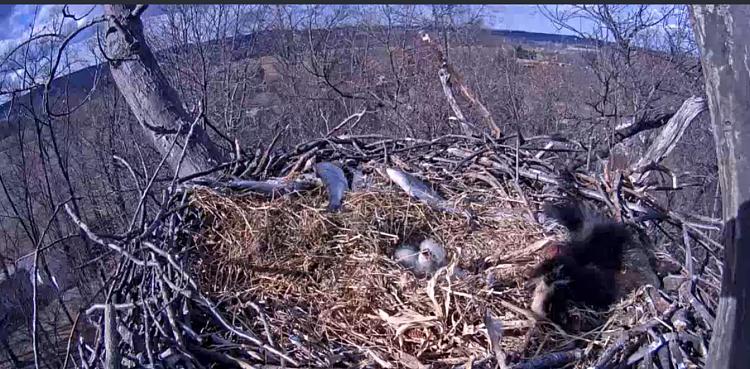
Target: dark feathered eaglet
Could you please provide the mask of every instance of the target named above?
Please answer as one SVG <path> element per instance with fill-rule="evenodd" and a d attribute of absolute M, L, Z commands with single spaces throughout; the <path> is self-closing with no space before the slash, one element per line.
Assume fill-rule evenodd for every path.
<path fill-rule="evenodd" d="M 532 303 L 532 310 L 538 314 L 561 324 L 565 322 L 570 303 L 576 303 L 596 309 L 606 309 L 614 300 L 616 295 L 615 275 L 622 268 L 623 251 L 631 236 L 625 225 L 594 213 L 582 207 L 579 203 L 569 201 L 556 204 L 546 203 L 543 209 L 546 215 L 555 220 L 568 230 L 568 238 L 556 246 L 553 253 L 531 271 L 530 277 L 538 280 Z"/>

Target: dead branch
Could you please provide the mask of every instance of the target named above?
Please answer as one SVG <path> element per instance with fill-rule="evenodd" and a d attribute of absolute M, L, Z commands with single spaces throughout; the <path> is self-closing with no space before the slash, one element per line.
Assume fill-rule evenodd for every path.
<path fill-rule="evenodd" d="M 348 124 L 351 120 L 356 119 L 352 124 L 352 128 L 351 126 L 350 129 L 354 128 L 360 121 L 364 115 L 368 112 L 365 107 L 361 112 L 353 114 L 349 116 L 343 120 L 336 126 L 327 132 L 324 137 L 329 137 Z"/>
<path fill-rule="evenodd" d="M 678 109 L 676 113 L 672 116 L 643 156 L 635 163 L 630 167 L 635 171 L 652 163 L 659 163 L 672 151 L 686 130 L 694 119 L 701 113 L 707 109 L 707 105 L 704 99 L 700 97 L 691 97 L 683 102 L 682 106 Z M 642 177 L 639 182 L 643 180 Z"/>
<path fill-rule="evenodd" d="M 438 73 L 444 93 L 454 113 L 461 123 L 464 134 L 474 128 L 472 125 L 467 122 L 455 99 L 452 86 L 454 82 L 458 86 L 459 90 L 469 102 L 477 107 L 479 113 L 483 118 L 495 137 L 500 137 L 502 132 L 495 122 L 489 110 L 477 99 L 472 91 L 463 81 L 463 80 L 456 70 L 447 62 L 442 52 L 435 43 L 433 43 L 428 34 L 423 34 L 421 39 L 423 43 L 427 45 L 435 58 L 440 64 L 440 68 Z"/>
<path fill-rule="evenodd" d="M 118 334 L 115 325 L 116 325 L 115 312 L 111 304 L 106 304 L 104 308 L 104 338 L 106 368 L 111 369 L 116 369 L 120 368 L 121 359 L 118 350 Z"/>

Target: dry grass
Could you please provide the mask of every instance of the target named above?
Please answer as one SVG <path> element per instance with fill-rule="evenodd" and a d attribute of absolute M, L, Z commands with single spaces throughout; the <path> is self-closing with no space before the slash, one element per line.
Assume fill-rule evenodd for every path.
<path fill-rule="evenodd" d="M 488 346 L 482 315 L 487 309 L 504 323 L 503 348 L 526 357 L 563 348 L 575 338 L 593 341 L 603 338 L 602 329 L 576 338 L 547 326 L 535 328 L 527 310 L 531 289 L 525 286 L 524 272 L 538 260 L 539 249 L 545 238 L 540 226 L 529 220 L 519 206 L 520 201 L 491 191 L 455 183 L 445 183 L 445 188 L 464 187 L 464 202 L 477 216 L 477 224 L 471 224 L 463 217 L 434 210 L 412 199 L 382 179 L 367 191 L 348 193 L 342 212 L 334 214 L 325 212 L 326 198 L 322 189 L 296 197 L 287 197 L 270 200 L 252 196 L 225 196 L 206 190 L 198 190 L 192 194 L 192 204 L 202 213 L 205 226 L 196 239 L 199 257 L 196 266 L 203 290 L 225 304 L 240 320 L 257 322 L 252 330 L 264 333 L 270 343 L 293 352 L 308 350 L 322 352 L 320 364 L 331 363 L 333 354 L 368 353 L 363 359 L 406 367 L 420 367 L 417 363 L 456 364 L 487 356 Z M 392 260 L 393 249 L 405 240 L 417 239 L 432 236 L 447 248 L 451 263 L 431 279 L 418 279 Z M 303 345 L 295 345 L 289 337 L 297 338 Z M 257 319 L 259 309 L 264 311 L 263 319 Z"/>

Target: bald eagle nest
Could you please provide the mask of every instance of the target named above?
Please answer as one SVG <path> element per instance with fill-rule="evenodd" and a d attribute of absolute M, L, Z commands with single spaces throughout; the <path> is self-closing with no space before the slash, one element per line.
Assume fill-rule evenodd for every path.
<path fill-rule="evenodd" d="M 522 194 L 516 184 L 468 175 L 446 176 L 442 168 L 422 169 L 418 176 L 446 201 L 440 207 L 401 188 L 379 163 L 363 163 L 356 170 L 366 185 L 347 192 L 338 212 L 332 212 L 324 185 L 303 192 L 271 197 L 254 193 L 229 194 L 207 188 L 195 188 L 189 202 L 200 213 L 204 224 L 194 238 L 197 256 L 194 266 L 204 292 L 223 304 L 224 309 L 275 345 L 315 365 L 348 367 L 374 364 L 387 367 L 450 367 L 474 360 L 489 365 L 491 354 L 486 324 L 488 315 L 500 323 L 502 339 L 498 343 L 509 363 L 554 360 L 557 353 L 581 368 L 594 365 L 605 348 L 623 331 L 658 317 L 669 303 L 659 291 L 660 282 L 652 268 L 657 261 L 653 251 L 638 233 L 618 241 L 624 244 L 613 257 L 626 259 L 607 274 L 590 273 L 569 286 L 565 304 L 552 317 L 534 309 L 534 294 L 540 294 L 538 265 L 549 263 L 551 250 L 575 237 L 574 233 L 539 220 L 539 209 L 548 195 L 540 186 L 524 185 Z M 418 273 L 398 261 L 398 247 L 432 239 L 445 250 L 445 263 L 427 273 Z M 575 299 L 575 292 L 592 294 L 591 285 L 605 290 L 606 300 L 592 305 L 585 299 Z M 604 230 L 605 243 L 635 229 L 626 225 Z"/>
<path fill-rule="evenodd" d="M 264 152 L 210 178 L 184 179 L 171 188 L 163 207 L 139 228 L 122 235 L 97 236 L 66 206 L 66 211 L 93 242 L 112 251 L 113 275 L 105 302 L 92 305 L 85 313 L 105 327 L 88 333 L 96 339 L 77 339 L 79 353 L 91 353 L 90 367 L 107 348 L 102 344 L 119 331 L 122 359 L 148 366 L 160 360 L 169 366 L 288 367 L 482 368 L 502 364 L 513 368 L 572 367 L 612 367 L 665 358 L 699 366 L 703 363 L 719 286 L 714 243 L 696 226 L 703 220 L 663 209 L 626 169 L 604 166 L 604 177 L 577 172 L 562 176 L 545 156 L 520 144 L 514 147 L 486 137 L 446 136 L 431 140 L 369 136 L 339 136 L 302 143 L 288 152 L 274 153 L 272 145 Z M 686 250 L 685 259 L 702 262 L 688 269 L 675 262 L 669 248 Z M 646 223 L 670 236 L 656 246 Z M 578 206 L 543 209 L 564 198 Z"/>

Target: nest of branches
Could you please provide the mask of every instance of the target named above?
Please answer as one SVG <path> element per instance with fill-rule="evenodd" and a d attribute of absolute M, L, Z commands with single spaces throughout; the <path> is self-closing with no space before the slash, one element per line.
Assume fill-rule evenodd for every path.
<path fill-rule="evenodd" d="M 334 346 L 348 351 L 349 360 L 362 352 L 384 361 L 405 360 L 410 356 L 431 362 L 460 363 L 472 356 L 482 358 L 487 346 L 486 337 L 480 330 L 486 309 L 504 314 L 501 301 L 524 307 L 531 291 L 524 287 L 523 270 L 535 257 L 524 250 L 543 237 L 540 227 L 508 204 L 512 199 L 499 199 L 490 191 L 472 188 L 456 181 L 451 187 L 465 187 L 465 195 L 474 201 L 468 206 L 476 216 L 473 222 L 458 214 L 450 214 L 416 201 L 382 177 L 369 190 L 348 194 L 341 212 L 331 213 L 325 210 L 326 198 L 320 190 L 294 198 L 263 199 L 256 196 L 227 197 L 208 191 L 195 191 L 191 203 L 208 219 L 202 233 L 196 237 L 200 279 L 204 288 L 211 296 L 224 302 L 233 314 L 244 315 L 251 321 L 258 311 L 246 305 L 247 301 L 260 302 L 273 342 L 284 343 L 290 351 L 295 349 L 288 337 L 290 333 L 305 338 L 304 345 Z M 432 237 L 446 247 L 451 265 L 432 279 L 419 278 L 393 260 L 394 249 L 405 240 Z M 523 341 L 519 338 L 505 342 L 515 350 L 521 347 Z M 513 326 L 526 324 L 521 317 L 509 314 Z M 322 367 L 335 364 L 320 360 Z M 500 282 L 487 286 L 488 279 Z M 328 348 L 320 353 L 332 355 Z"/>
<path fill-rule="evenodd" d="M 109 359 L 149 366 L 200 367 L 215 365 L 241 367 L 491 367 L 538 368 L 564 366 L 605 368 L 651 361 L 701 365 L 713 321 L 711 306 L 715 306 L 717 274 L 710 263 L 721 250 L 704 232 L 716 222 L 662 209 L 626 169 L 598 176 L 575 172 L 563 181 L 538 142 L 507 144 L 489 137 L 447 136 L 435 140 L 397 139 L 375 136 L 339 136 L 307 142 L 284 154 L 272 155 L 273 143 L 263 154 L 227 169 L 242 176 L 218 180 L 184 179 L 175 184 L 162 209 L 138 231 L 106 238 L 95 235 L 69 212 L 91 239 L 120 256 L 106 301 L 90 307 L 86 314 L 98 329 L 94 338 L 77 340 L 81 367 L 105 366 Z M 634 227 L 645 229 L 644 222 L 659 223 L 686 251 L 684 268 L 673 271 L 680 285 L 672 290 L 648 284 L 632 291 L 606 313 L 579 309 L 571 312 L 594 324 L 591 330 L 570 333 L 528 311 L 532 290 L 523 274 L 540 259 L 540 250 L 557 234 L 546 231 L 535 214 L 543 200 L 561 191 L 571 191 Z M 449 263 L 430 277 L 419 278 L 393 260 L 395 246 L 425 237 L 433 238 L 446 248 Z M 314 162 L 333 161 L 346 168 L 352 183 L 337 213 L 325 207 L 335 200 L 312 169 Z M 398 185 L 385 169 L 396 168 L 431 186 L 429 195 Z M 700 248 L 705 262 L 694 268 L 691 248 Z"/>

